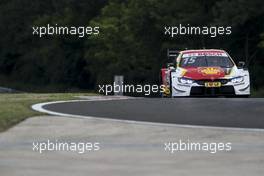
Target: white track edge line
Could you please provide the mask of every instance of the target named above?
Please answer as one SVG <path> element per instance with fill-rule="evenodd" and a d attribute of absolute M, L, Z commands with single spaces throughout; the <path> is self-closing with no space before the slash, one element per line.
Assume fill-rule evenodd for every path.
<path fill-rule="evenodd" d="M 210 126 L 196 125 L 174 124 L 168 123 L 152 122 L 140 121 L 128 120 L 116 119 L 101 117 L 92 116 L 88 116 L 69 114 L 56 112 L 48 110 L 43 108 L 43 106 L 48 105 L 61 103 L 80 102 L 100 101 L 120 100 L 131 99 L 129 98 L 116 99 L 114 98 L 106 98 L 108 99 L 104 99 L 84 100 L 75 100 L 61 101 L 57 101 L 41 103 L 35 104 L 31 106 L 32 109 L 39 112 L 45 113 L 51 115 L 67 117 L 74 118 L 89 119 L 93 120 L 94 119 L 106 121 L 118 122 L 125 123 L 135 124 L 144 125 L 158 126 L 173 127 L 187 128 L 204 129 L 226 130 L 239 131 L 259 132 L 264 132 L 264 129 L 256 128 L 250 128 L 230 127 L 222 127 Z"/>

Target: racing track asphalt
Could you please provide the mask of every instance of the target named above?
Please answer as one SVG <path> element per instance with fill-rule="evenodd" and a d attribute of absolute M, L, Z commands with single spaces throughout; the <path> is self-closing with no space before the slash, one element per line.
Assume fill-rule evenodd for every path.
<path fill-rule="evenodd" d="M 98 101 L 67 102 L 63 103 L 51 104 L 42 107 L 47 110 L 61 113 L 88 116 L 100 117 L 113 119 L 117 119 L 152 122 L 168 123 L 190 125 L 199 125 L 206 126 L 227 127 L 252 128 L 260 128 L 264 129 L 264 99 L 260 98 L 175 98 L 171 99 L 167 98 L 141 98 L 137 99 L 118 100 Z"/>

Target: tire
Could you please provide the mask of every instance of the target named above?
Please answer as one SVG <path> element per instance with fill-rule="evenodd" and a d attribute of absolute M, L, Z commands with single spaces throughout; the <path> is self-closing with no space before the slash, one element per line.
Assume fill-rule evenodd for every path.
<path fill-rule="evenodd" d="M 249 95 L 239 95 L 236 97 L 241 98 L 249 98 L 251 96 Z"/>

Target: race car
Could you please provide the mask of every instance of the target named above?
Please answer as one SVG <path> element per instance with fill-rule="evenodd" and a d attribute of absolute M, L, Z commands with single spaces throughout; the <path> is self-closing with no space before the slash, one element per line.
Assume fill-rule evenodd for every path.
<path fill-rule="evenodd" d="M 245 63 L 243 62 L 239 62 L 238 67 L 228 53 L 226 51 L 217 49 L 202 49 L 200 50 L 186 50 L 182 51 L 168 50 L 168 57 L 173 61 L 167 64 L 167 67 L 161 69 L 161 83 L 163 87 L 162 96 L 165 97 L 198 96 L 241 96 L 246 97 L 250 96 L 250 82 L 249 71 L 244 67 Z"/>

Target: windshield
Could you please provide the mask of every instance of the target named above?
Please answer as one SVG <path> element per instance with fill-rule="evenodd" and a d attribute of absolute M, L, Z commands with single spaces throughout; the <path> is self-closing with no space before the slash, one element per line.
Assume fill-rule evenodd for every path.
<path fill-rule="evenodd" d="M 232 62 L 229 58 L 230 57 L 224 56 L 207 56 L 203 55 L 205 56 L 196 56 L 184 57 L 182 58 L 180 63 L 180 67 L 216 67 L 229 68 L 233 67 L 234 64 Z"/>

